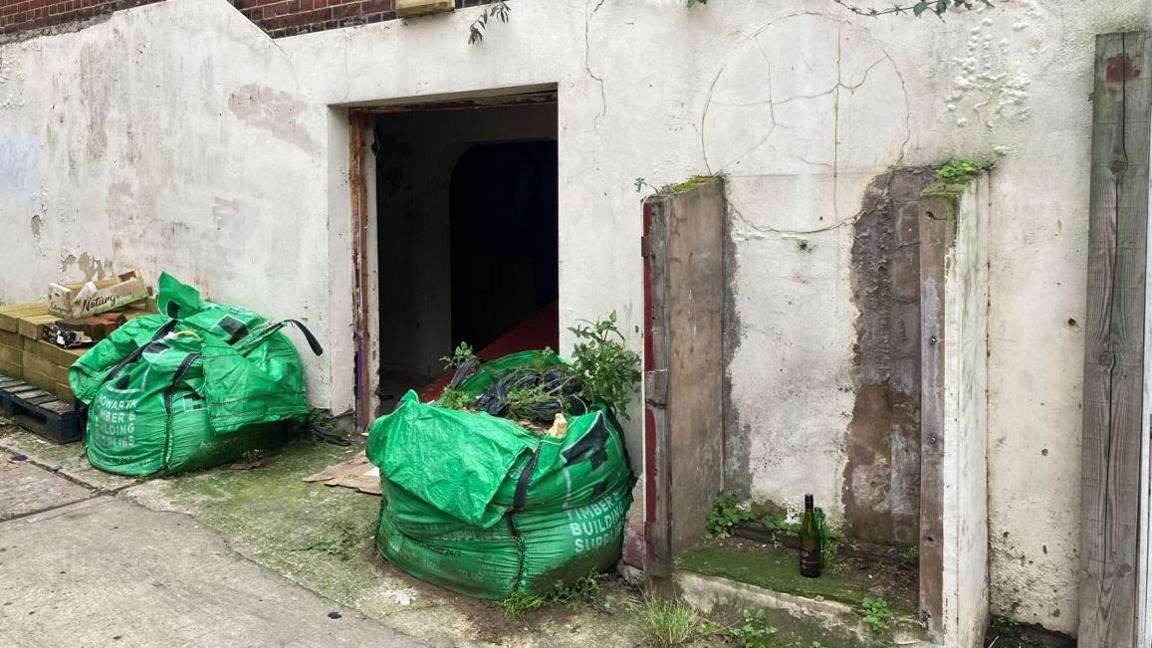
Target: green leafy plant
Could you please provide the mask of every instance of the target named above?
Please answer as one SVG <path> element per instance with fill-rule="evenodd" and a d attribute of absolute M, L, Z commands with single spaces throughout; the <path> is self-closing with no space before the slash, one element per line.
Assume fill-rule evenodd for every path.
<path fill-rule="evenodd" d="M 733 528 L 738 524 L 754 520 L 754 516 L 748 511 L 739 509 L 737 495 L 726 492 L 720 492 L 715 498 L 706 517 L 706 531 L 711 537 L 720 538 L 730 537 Z"/>
<path fill-rule="evenodd" d="M 979 6 L 993 7 L 992 0 L 919 0 L 890 6 L 880 9 L 872 7 L 863 7 L 849 0 L 831 0 L 853 13 L 864 16 L 875 17 L 892 14 L 900 14 L 909 13 L 917 17 L 927 13 L 942 17 L 948 12 L 962 9 L 970 11 Z"/>
<path fill-rule="evenodd" d="M 462 366 L 474 357 L 475 353 L 472 347 L 466 342 L 461 342 L 456 348 L 451 356 L 445 356 L 440 359 L 445 363 L 445 368 L 458 368 Z"/>
<path fill-rule="evenodd" d="M 548 602 L 545 596 L 528 594 L 516 591 L 502 601 L 500 604 L 506 617 L 511 618 L 517 618 L 525 614 L 545 606 Z"/>
<path fill-rule="evenodd" d="M 440 407 L 459 410 L 467 410 L 471 409 L 476 399 L 458 390 L 450 388 L 445 388 L 437 400 L 435 404 Z"/>
<path fill-rule="evenodd" d="M 573 374 L 581 385 L 580 397 L 588 403 L 601 402 L 628 419 L 625 408 L 631 396 L 635 393 L 640 381 L 640 356 L 624 346 L 625 339 L 617 327 L 617 313 L 613 311 L 608 317 L 594 322 L 587 322 L 568 329 L 577 338 L 572 352 L 573 362 Z"/>
<path fill-rule="evenodd" d="M 511 9 L 505 1 L 501 0 L 482 11 L 484 12 L 470 25 L 469 44 L 474 45 L 482 42 L 490 21 L 495 20 L 505 23 L 509 21 Z"/>
<path fill-rule="evenodd" d="M 500 602 L 505 615 L 510 618 L 516 618 L 526 613 L 549 605 L 556 604 L 574 605 L 594 602 L 601 594 L 600 574 L 593 573 L 579 579 L 569 586 L 565 586 L 562 581 L 557 581 L 552 589 L 541 594 L 525 594 L 518 591 Z"/>
<path fill-rule="evenodd" d="M 885 599 L 877 597 L 864 597 L 856 613 L 861 616 L 875 634 L 880 635 L 885 635 L 894 618 L 894 614 L 889 604 Z"/>
<path fill-rule="evenodd" d="M 996 616 L 993 617 L 992 626 L 1000 628 L 1012 628 L 1020 625 L 1020 619 L 1014 614 L 1008 614 L 1010 615 Z"/>
<path fill-rule="evenodd" d="M 325 431 L 333 431 L 336 427 L 336 419 L 327 412 L 317 408 L 312 408 L 304 418 L 303 425 L 308 428 L 318 428 Z"/>
<path fill-rule="evenodd" d="M 670 601 L 652 598 L 647 598 L 638 611 L 639 625 L 647 645 L 663 648 L 671 648 L 685 644 L 692 640 L 699 631 L 695 613 L 690 607 L 678 601 Z"/>
<path fill-rule="evenodd" d="M 935 175 L 937 180 L 946 184 L 964 184 L 993 165 L 968 159 L 959 159 L 944 163 L 937 169 Z"/>
<path fill-rule="evenodd" d="M 717 627 L 713 626 L 714 634 L 724 637 L 740 648 L 777 648 L 777 644 L 771 638 L 778 632 L 777 628 L 768 623 L 766 612 L 762 609 L 755 612 L 745 609 L 742 613 L 742 621 L 731 626 L 723 627 Z"/>

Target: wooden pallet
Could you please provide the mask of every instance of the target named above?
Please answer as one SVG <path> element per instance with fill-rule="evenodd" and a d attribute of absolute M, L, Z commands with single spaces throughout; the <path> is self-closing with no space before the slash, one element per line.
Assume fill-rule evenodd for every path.
<path fill-rule="evenodd" d="M 54 394 L 14 378 L 0 374 L 0 405 L 6 414 L 15 418 L 18 424 L 56 443 L 63 444 L 81 440 L 83 427 L 81 414 L 74 406 L 59 400 Z"/>

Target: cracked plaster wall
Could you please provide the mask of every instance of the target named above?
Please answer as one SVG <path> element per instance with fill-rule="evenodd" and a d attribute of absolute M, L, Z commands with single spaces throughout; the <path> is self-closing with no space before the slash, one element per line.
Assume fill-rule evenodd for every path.
<path fill-rule="evenodd" d="M 733 323 L 729 383 L 728 486 L 755 500 L 795 505 L 809 491 L 840 522 L 846 437 L 855 391 L 850 366 L 855 333 L 850 268 L 854 221 L 869 181 L 892 165 L 925 165 L 960 156 L 1002 155 L 990 196 L 989 425 L 991 592 L 995 610 L 1074 632 L 1079 499 L 1080 357 L 1084 301 L 1088 144 L 1093 35 L 1145 25 L 1147 4 L 1141 0 L 1106 2 L 1011 0 L 948 20 L 856 17 L 825 0 L 726 0 L 687 11 L 666 0 L 517 0 L 510 23 L 492 25 L 482 46 L 467 46 L 467 29 L 478 10 L 270 40 L 223 0 L 172 0 L 118 13 L 82 31 L 0 45 L 0 217 L 4 230 L 0 300 L 38 297 L 48 278 L 81 278 L 83 253 L 90 268 L 171 270 L 214 295 L 280 316 L 304 316 L 331 351 L 307 364 L 316 402 L 342 409 L 351 403 L 351 276 L 344 117 L 336 105 L 555 83 L 559 90 L 561 325 L 616 309 L 637 348 L 641 321 L 639 176 L 656 186 L 710 171 L 729 175 Z M 639 449 L 635 415 L 628 442 Z"/>

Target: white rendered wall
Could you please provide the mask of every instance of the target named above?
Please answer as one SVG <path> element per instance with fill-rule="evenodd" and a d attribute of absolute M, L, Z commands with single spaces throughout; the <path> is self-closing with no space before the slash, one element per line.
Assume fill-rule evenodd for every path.
<path fill-rule="evenodd" d="M 467 45 L 467 28 L 480 10 L 270 40 L 224 0 L 171 0 L 118 13 L 84 30 L 0 44 L 0 301 L 38 298 L 45 283 L 138 266 L 151 276 L 163 269 L 198 285 L 214 298 L 308 321 L 329 351 L 307 365 L 315 404 L 343 410 L 352 404 L 351 257 L 345 106 L 384 100 L 549 84 L 559 86 L 561 325 L 616 309 L 638 349 L 641 323 L 640 200 L 634 178 L 658 185 L 701 173 L 729 174 L 738 340 L 730 368 L 733 391 L 729 483 L 759 501 L 796 503 L 803 492 L 813 492 L 834 522 L 840 519 L 845 435 L 854 397 L 850 366 L 855 333 L 849 270 L 854 218 L 867 182 L 890 166 L 930 164 L 961 156 L 1002 155 L 990 199 L 996 218 L 989 231 L 989 506 L 993 608 L 1058 630 L 1075 631 L 1079 495 L 1080 386 L 1093 35 L 1146 25 L 1146 1 L 1008 0 L 945 20 L 855 17 L 828 0 L 718 0 L 690 11 L 669 0 L 514 0 L 511 23 L 492 25 L 483 45 Z M 628 440 L 638 450 L 637 417 L 633 416 Z"/>
<path fill-rule="evenodd" d="M 945 260 L 944 313 L 944 458 L 941 469 L 944 474 L 944 626 L 947 646 L 981 647 L 988 619 L 988 493 L 987 489 L 988 405 L 988 243 L 990 182 L 986 174 L 969 185 L 958 200 L 954 243 Z"/>

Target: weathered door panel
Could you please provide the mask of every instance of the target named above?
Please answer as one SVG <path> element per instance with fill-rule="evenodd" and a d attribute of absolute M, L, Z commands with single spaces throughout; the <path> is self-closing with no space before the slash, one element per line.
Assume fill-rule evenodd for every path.
<path fill-rule="evenodd" d="M 723 186 L 717 181 L 682 192 L 652 197 L 644 203 L 645 235 L 644 241 L 646 330 L 645 335 L 645 528 L 647 551 L 645 570 L 651 576 L 668 577 L 676 551 L 698 541 L 704 534 L 705 520 L 713 499 L 722 486 L 723 428 L 723 363 L 722 340 L 725 294 L 724 268 L 725 210 Z"/>

